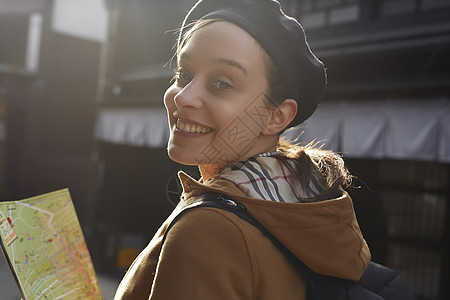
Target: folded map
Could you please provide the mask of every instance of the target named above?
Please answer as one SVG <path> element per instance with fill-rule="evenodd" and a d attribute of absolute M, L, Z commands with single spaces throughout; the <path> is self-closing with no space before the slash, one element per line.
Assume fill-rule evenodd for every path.
<path fill-rule="evenodd" d="M 102 295 L 94 268 L 68 189 L 58 191 L 22 200 L 0 202 L 0 227 L 1 247 L 19 289 L 21 296 L 24 300 L 45 299 L 102 299 Z"/>

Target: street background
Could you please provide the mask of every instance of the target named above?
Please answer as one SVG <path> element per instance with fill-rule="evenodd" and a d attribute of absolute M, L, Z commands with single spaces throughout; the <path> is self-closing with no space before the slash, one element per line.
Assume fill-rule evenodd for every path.
<path fill-rule="evenodd" d="M 166 198 L 166 184 L 181 168 L 197 178 L 198 171 L 174 163 L 166 156 L 166 146 L 169 132 L 162 97 L 173 76 L 174 63 L 169 64 L 182 18 L 196 0 L 0 0 L 0 201 L 18 200 L 69 187 L 94 264 L 107 300 L 128 267 L 173 208 Z M 450 265 L 450 62 L 450 0 L 281 0 L 282 8 L 304 25 L 311 48 L 327 67 L 328 87 L 324 99 L 312 117 L 286 134 L 286 138 L 302 144 L 314 141 L 343 155 L 358 188 L 351 192 L 360 227 L 371 250 L 373 260 L 396 270 L 413 288 L 421 300 L 449 299 Z M 0 258 L 0 298 L 17 296 L 11 278 Z"/>

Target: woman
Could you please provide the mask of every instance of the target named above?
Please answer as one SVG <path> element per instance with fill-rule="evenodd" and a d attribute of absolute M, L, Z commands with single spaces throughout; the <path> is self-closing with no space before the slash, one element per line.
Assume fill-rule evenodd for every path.
<path fill-rule="evenodd" d="M 331 152 L 309 147 L 296 147 L 280 140 L 280 135 L 288 126 L 299 124 L 314 112 L 325 86 L 325 73 L 323 65 L 310 51 L 300 23 L 281 12 L 278 2 L 269 0 L 205 0 L 199 2 L 188 12 L 181 29 L 177 52 L 177 70 L 174 82 L 164 95 L 171 135 L 168 144 L 168 153 L 172 160 L 187 165 L 198 165 L 202 177 L 198 182 L 180 171 L 179 176 L 183 189 L 180 203 L 132 265 L 118 288 L 115 299 L 306 299 L 306 286 L 303 278 L 278 249 L 258 229 L 231 213 L 213 208 L 197 208 L 182 217 L 173 225 L 162 244 L 163 236 L 168 225 L 181 210 L 204 194 L 210 192 L 222 193 L 246 206 L 247 210 L 301 260 L 315 272 L 354 280 L 358 280 L 363 273 L 370 259 L 370 254 L 356 221 L 351 200 L 342 187 L 349 182 L 350 177 L 339 156 Z"/>

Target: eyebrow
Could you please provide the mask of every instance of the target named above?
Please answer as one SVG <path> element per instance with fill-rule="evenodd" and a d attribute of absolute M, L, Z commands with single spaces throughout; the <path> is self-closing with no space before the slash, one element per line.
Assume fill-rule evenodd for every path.
<path fill-rule="evenodd" d="M 243 66 L 242 64 L 233 60 L 222 58 L 215 58 L 217 59 L 213 59 L 212 62 L 218 64 L 222 64 L 234 67 L 238 69 L 244 73 L 246 75 L 248 75 L 247 71 Z"/>
<path fill-rule="evenodd" d="M 248 73 L 244 66 L 240 63 L 236 61 L 230 59 L 222 58 L 215 58 L 210 61 L 215 64 L 220 64 L 235 67 L 247 76 L 249 74 Z M 191 60 L 191 58 L 190 54 L 186 53 L 182 53 L 180 57 L 179 56 L 179 60 Z"/>

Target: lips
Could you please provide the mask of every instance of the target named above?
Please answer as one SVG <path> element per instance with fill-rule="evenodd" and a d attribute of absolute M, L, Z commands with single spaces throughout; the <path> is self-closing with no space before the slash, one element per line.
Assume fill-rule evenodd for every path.
<path fill-rule="evenodd" d="M 208 133 L 212 131 L 212 129 L 208 127 L 203 126 L 198 124 L 186 123 L 179 120 L 177 120 L 176 124 L 176 128 L 181 131 L 188 133 Z"/>

